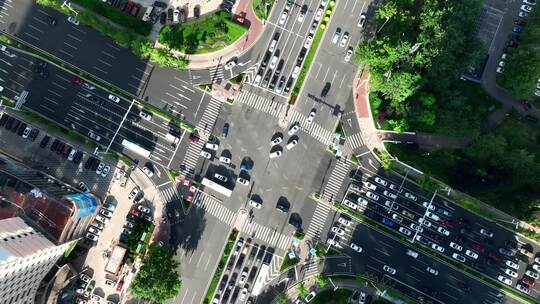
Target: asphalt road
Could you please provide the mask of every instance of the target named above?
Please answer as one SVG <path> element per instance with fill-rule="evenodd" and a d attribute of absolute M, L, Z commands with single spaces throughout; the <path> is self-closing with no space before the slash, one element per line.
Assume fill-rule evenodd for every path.
<path fill-rule="evenodd" d="M 387 226 L 398 231 L 410 239 L 414 238 L 420 218 L 427 220 L 421 227 L 414 242 L 422 242 L 434 251 L 434 244 L 441 246 L 444 254 L 452 260 L 454 252 L 466 258 L 464 264 L 496 280 L 501 275 L 510 279 L 514 288 L 527 269 L 537 273 L 532 267 L 534 263 L 533 259 L 519 252 L 513 256 L 506 256 L 501 253 L 500 248 L 508 248 L 515 246 L 514 252 L 521 248 L 529 250 L 532 256 L 538 256 L 539 248 L 536 244 L 517 236 L 512 232 L 496 224 L 479 217 L 443 198 L 422 190 L 407 180 L 402 184 L 403 178 L 396 175 L 388 175 L 380 171 L 374 171 L 367 165 L 351 172 L 351 184 L 344 183 L 348 188 L 344 197 L 356 203 L 359 197 L 367 201 L 367 209 L 361 208 L 360 212 L 377 221 L 383 223 L 383 218 Z M 505 273 L 506 269 L 511 269 L 506 263 L 507 259 L 519 265 L 513 277 Z M 538 287 L 534 287 L 529 295 L 533 298 L 538 299 Z M 434 216 L 426 215 L 427 207 L 432 202 L 431 210 Z M 455 243 L 461 247 L 451 248 L 450 242 Z M 486 229 L 487 235 L 480 233 L 481 229 Z M 395 201 L 389 193 L 397 194 Z M 350 186 L 353 182 L 358 190 Z M 383 179 L 377 182 L 375 178 Z M 383 186 L 384 180 L 388 184 Z M 366 194 L 370 192 L 376 195 Z M 487 236 L 492 233 L 491 237 Z"/>
<path fill-rule="evenodd" d="M 354 223 L 344 229 L 346 234 L 336 238 L 344 249 L 340 250 L 351 257 L 351 264 L 343 260 L 330 260 L 325 264 L 324 271 L 330 273 L 347 272 L 349 266 L 352 273 L 376 279 L 417 299 L 422 297 L 435 303 L 498 303 L 503 299 L 499 291 L 444 264 L 436 261 L 431 257 L 418 252 L 413 246 L 403 244 L 395 239 L 361 224 Z M 362 252 L 358 253 L 350 248 L 349 243 L 353 243 L 362 247 Z M 386 265 L 396 270 L 395 274 L 389 273 L 382 269 Z M 417 258 L 407 255 L 408 249 L 418 253 Z M 429 272 L 428 267 L 437 271 L 436 275 Z M 335 225 L 340 225 L 336 221 Z M 466 291 L 470 287 L 470 291 Z M 505 299 L 504 303 L 508 303 Z"/>

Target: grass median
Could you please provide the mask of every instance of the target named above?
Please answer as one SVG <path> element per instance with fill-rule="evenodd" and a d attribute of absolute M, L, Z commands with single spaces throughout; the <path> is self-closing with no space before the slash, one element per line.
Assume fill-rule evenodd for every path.
<path fill-rule="evenodd" d="M 274 0 L 252 0 L 252 5 L 256 16 L 261 20 L 265 20 L 268 18 L 268 14 L 270 13 L 273 6 L 275 2 Z"/>
<path fill-rule="evenodd" d="M 230 234 L 228 238 L 227 243 L 223 251 L 217 267 L 212 278 L 206 293 L 203 303 L 206 304 L 212 303 L 211 302 L 214 294 L 228 259 L 235 244 L 236 238 L 238 234 L 237 230 L 233 229 Z"/>
<path fill-rule="evenodd" d="M 465 272 L 470 275 L 473 276 L 487 284 L 498 289 L 502 290 L 506 293 L 527 303 L 531 304 L 536 303 L 524 295 L 499 283 L 493 279 L 484 275 L 479 272 L 453 260 L 446 256 L 434 252 L 424 245 L 415 242 L 415 247 L 424 254 L 433 257 L 458 270 Z M 333 207 L 343 213 L 345 213 L 359 221 L 364 223 L 374 229 L 379 230 L 403 242 L 408 242 L 404 236 L 394 230 L 382 225 L 375 221 L 349 209 L 343 206 L 340 203 L 334 202 Z"/>

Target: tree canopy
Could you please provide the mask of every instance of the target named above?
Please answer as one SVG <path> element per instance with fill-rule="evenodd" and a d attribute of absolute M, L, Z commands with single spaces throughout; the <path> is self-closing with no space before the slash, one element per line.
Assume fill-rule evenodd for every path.
<path fill-rule="evenodd" d="M 143 300 L 151 300 L 158 304 L 165 303 L 165 301 L 174 297 L 179 292 L 181 285 L 180 275 L 175 271 L 178 264 L 172 257 L 172 253 L 170 249 L 156 245 L 151 245 L 148 250 L 146 255 L 142 261 L 142 265 L 134 279 L 130 287 L 131 292 L 137 297 Z"/>

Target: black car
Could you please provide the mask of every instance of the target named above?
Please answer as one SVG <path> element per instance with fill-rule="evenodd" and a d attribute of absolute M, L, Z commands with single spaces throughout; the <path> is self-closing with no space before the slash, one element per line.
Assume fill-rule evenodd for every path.
<path fill-rule="evenodd" d="M 293 78 L 291 77 L 290 76 L 285 86 L 284 91 L 285 93 L 289 93 L 291 89 L 293 81 Z"/>
<path fill-rule="evenodd" d="M 117 8 L 123 11 L 124 10 L 126 6 L 128 1 L 126 0 L 120 0 L 117 6 Z"/>
<path fill-rule="evenodd" d="M 160 15 L 160 20 L 159 18 L 160 24 L 164 25 L 165 24 L 167 20 L 167 16 L 166 12 L 162 12 Z"/>
<path fill-rule="evenodd" d="M 60 143 L 61 142 L 57 139 L 55 139 L 51 145 L 50 148 L 51 151 L 55 151 L 56 149 Z"/>
<path fill-rule="evenodd" d="M 281 74 L 284 63 L 284 59 L 281 59 L 278 64 L 276 68 L 275 74 L 278 75 L 280 75 Z"/>
<path fill-rule="evenodd" d="M 329 82 L 326 82 L 325 86 L 324 86 L 322 91 L 321 92 L 321 97 L 326 97 L 330 89 L 331 85 Z"/>
<path fill-rule="evenodd" d="M 223 127 L 222 133 L 222 137 L 224 138 L 227 137 L 229 130 L 229 124 L 227 123 L 225 123 Z"/>
<path fill-rule="evenodd" d="M 279 75 L 278 77 L 278 75 L 274 75 L 272 78 L 271 83 L 270 81 L 269 87 L 270 89 L 274 89 L 278 80 Z"/>
<path fill-rule="evenodd" d="M 46 15 L 46 20 L 47 24 L 55 26 L 57 23 L 57 19 L 49 15 Z"/>
<path fill-rule="evenodd" d="M 533 123 L 537 123 L 538 122 L 538 118 L 535 117 L 531 115 L 527 115 L 526 114 L 525 119 Z"/>
<path fill-rule="evenodd" d="M 47 136 L 44 136 L 39 145 L 41 149 L 42 148 L 45 148 L 50 140 L 50 136 L 46 135 Z"/>
<path fill-rule="evenodd" d="M 229 288 L 231 288 L 235 286 L 238 275 L 238 273 L 234 272 L 236 273 L 233 273 L 229 282 Z M 234 260 L 233 261 L 234 263 Z"/>
<path fill-rule="evenodd" d="M 28 137 L 31 141 L 35 141 L 35 140 L 37 137 L 39 133 L 39 130 L 35 128 L 33 128 L 30 132 L 29 137 Z"/>
<path fill-rule="evenodd" d="M 297 65 L 300 66 L 301 66 L 302 63 L 304 59 L 307 52 L 307 49 L 304 47 L 303 47 L 300 52 L 297 59 Z"/>
<path fill-rule="evenodd" d="M 27 127 L 27 124 L 26 123 L 22 123 L 19 127 L 17 131 L 17 135 L 22 136 L 24 132 Z"/>
<path fill-rule="evenodd" d="M 224 275 L 221 281 L 220 280 L 220 284 L 218 288 L 218 292 L 222 292 L 225 289 L 228 278 L 228 275 Z"/>
<path fill-rule="evenodd" d="M 281 76 L 281 77 L 277 85 L 277 91 L 281 92 L 282 91 L 285 84 L 285 76 Z"/>
<path fill-rule="evenodd" d="M 172 22 L 173 20 L 173 9 L 171 8 L 170 7 L 167 11 L 167 18 L 168 22 Z"/>
<path fill-rule="evenodd" d="M 6 122 L 4 126 L 7 130 L 10 130 L 12 126 L 16 119 L 12 117 L 8 117 Z M 4 114 L 5 117 L 8 114 Z"/>
<path fill-rule="evenodd" d="M 268 82 L 269 83 L 272 72 L 272 70 L 268 70 L 263 79 L 263 81 L 261 85 L 263 87 L 264 87 L 268 86 Z"/>
<path fill-rule="evenodd" d="M 10 131 L 14 133 L 16 132 L 18 128 L 21 123 L 20 121 L 15 119 L 11 128 Z"/>
<path fill-rule="evenodd" d="M 0 119 L 0 126 L 4 126 L 6 123 L 9 117 L 7 114 L 3 114 L 1 118 Z"/>
<path fill-rule="evenodd" d="M 158 1 L 154 1 L 154 2 L 153 6 L 158 8 L 165 9 L 166 9 L 168 5 L 164 2 Z"/>
<path fill-rule="evenodd" d="M 232 294 L 231 299 L 231 303 L 235 303 L 239 293 L 240 289 L 239 287 L 236 287 Z"/>
<path fill-rule="evenodd" d="M 84 168 L 86 169 L 90 169 L 94 160 L 96 160 L 92 157 L 89 157 L 85 163 Z"/>
<path fill-rule="evenodd" d="M 271 53 L 268 51 L 267 51 L 264 56 L 262 61 L 261 62 L 261 67 L 266 68 L 266 66 L 267 66 L 271 56 Z"/>
<path fill-rule="evenodd" d="M 77 151 L 74 156 L 73 159 L 73 161 L 75 164 L 79 164 L 84 154 L 83 152 L 79 151 Z"/>
<path fill-rule="evenodd" d="M 285 204 L 281 202 L 278 201 L 277 206 L 276 204 L 276 209 L 277 209 L 283 212 L 287 213 L 289 211 L 289 207 Z"/>

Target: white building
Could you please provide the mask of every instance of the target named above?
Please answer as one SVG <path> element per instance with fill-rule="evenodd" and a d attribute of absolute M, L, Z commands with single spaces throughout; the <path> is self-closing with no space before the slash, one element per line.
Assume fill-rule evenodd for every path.
<path fill-rule="evenodd" d="M 57 246 L 43 235 L 27 224 L 24 220 L 18 217 L 11 218 L 0 220 L 0 302 L 3 304 L 33 304 L 38 287 L 45 276 L 70 245 L 70 243 L 68 243 Z"/>

